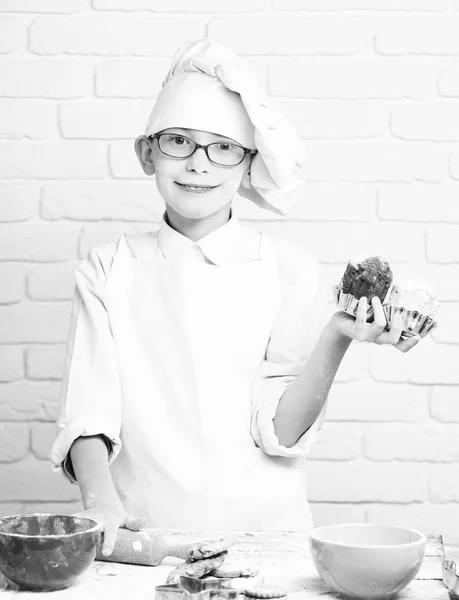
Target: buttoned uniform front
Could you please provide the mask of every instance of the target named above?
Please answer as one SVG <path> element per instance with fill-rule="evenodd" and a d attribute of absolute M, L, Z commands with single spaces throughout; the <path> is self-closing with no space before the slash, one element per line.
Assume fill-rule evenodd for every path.
<path fill-rule="evenodd" d="M 318 289 L 318 264 L 303 248 L 271 236 L 241 222 L 234 216 L 223 226 L 195 243 L 171 228 L 163 218 L 158 231 L 123 236 L 117 241 L 93 250 L 76 270 L 76 283 L 59 419 L 60 432 L 50 454 L 56 470 L 61 469 L 74 481 L 68 450 L 78 436 L 103 434 L 110 443 L 110 472 L 119 495 L 128 513 L 146 517 L 148 526 L 188 529 L 309 530 L 313 525 L 308 505 L 305 458 L 322 425 L 326 409 L 293 447 L 280 446 L 272 422 L 281 396 L 305 363 L 317 339 L 316 301 Z"/>

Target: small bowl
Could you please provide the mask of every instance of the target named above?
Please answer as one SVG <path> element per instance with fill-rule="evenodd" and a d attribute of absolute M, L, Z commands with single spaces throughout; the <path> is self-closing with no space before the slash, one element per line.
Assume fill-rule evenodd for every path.
<path fill-rule="evenodd" d="M 101 538 L 101 526 L 93 520 L 74 516 L 36 513 L 36 514 L 9 516 L 0 519 L 0 571 L 11 581 L 28 590 L 45 591 L 62 589 L 71 585 L 91 564 L 95 559 L 97 547 Z"/>
<path fill-rule="evenodd" d="M 353 523 L 317 527 L 310 532 L 310 546 L 315 566 L 319 575 L 328 586 L 346 598 L 358 600 L 383 600 L 388 599 L 408 585 L 420 570 L 424 558 L 426 543 L 426 536 L 417 530 L 388 525 Z"/>

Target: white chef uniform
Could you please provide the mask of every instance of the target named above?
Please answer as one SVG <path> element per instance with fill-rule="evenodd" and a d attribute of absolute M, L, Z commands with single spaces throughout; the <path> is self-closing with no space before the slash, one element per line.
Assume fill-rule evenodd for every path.
<path fill-rule="evenodd" d="M 73 479 L 68 453 L 73 441 L 80 436 L 102 434 L 108 439 L 110 471 L 119 496 L 129 514 L 146 517 L 148 526 L 185 529 L 310 530 L 312 522 L 307 500 L 305 458 L 323 423 L 325 406 L 316 421 L 291 449 L 280 445 L 274 431 L 273 420 L 280 397 L 305 364 L 318 336 L 315 306 L 318 289 L 318 263 L 303 248 L 271 236 L 241 222 L 233 215 L 225 225 L 195 243 L 171 228 L 163 218 L 158 231 L 123 236 L 117 241 L 92 250 L 76 271 L 76 285 L 59 419 L 60 432 L 50 454 L 56 470 L 62 469 Z"/>

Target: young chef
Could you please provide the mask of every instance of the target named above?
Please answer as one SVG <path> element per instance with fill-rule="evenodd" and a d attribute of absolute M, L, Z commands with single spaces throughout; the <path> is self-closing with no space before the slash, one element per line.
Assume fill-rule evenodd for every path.
<path fill-rule="evenodd" d="M 132 235 L 92 250 L 76 271 L 76 285 L 59 419 L 60 432 L 52 448 L 51 460 L 80 486 L 86 515 L 100 521 L 105 529 L 104 553 L 111 553 L 119 526 L 135 529 L 145 526 L 185 529 L 310 530 L 312 522 L 308 505 L 305 459 L 324 421 L 326 398 L 342 358 L 353 339 L 393 345 L 407 352 L 420 338 L 401 341 L 399 327 L 384 333 L 386 322 L 378 299 L 374 300 L 375 320 L 371 325 L 365 322 L 366 300 L 362 299 L 356 320 L 341 312 L 335 314 L 315 336 L 318 265 L 303 248 L 263 233 L 238 221 L 230 209 L 236 192 L 266 209 L 282 214 L 292 208 L 305 177 L 301 140 L 255 85 L 254 79 L 240 58 L 208 39 L 184 44 L 176 54 L 144 133 L 134 145 L 145 174 L 153 176 L 167 208 L 158 231 Z"/>

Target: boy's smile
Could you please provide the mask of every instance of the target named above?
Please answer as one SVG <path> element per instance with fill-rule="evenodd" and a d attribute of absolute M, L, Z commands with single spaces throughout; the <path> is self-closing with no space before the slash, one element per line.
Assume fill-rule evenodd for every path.
<path fill-rule="evenodd" d="M 180 188 L 186 191 L 193 193 L 207 193 L 212 190 L 217 188 L 220 185 L 213 186 L 193 184 L 189 184 L 177 182 L 175 182 Z"/>

